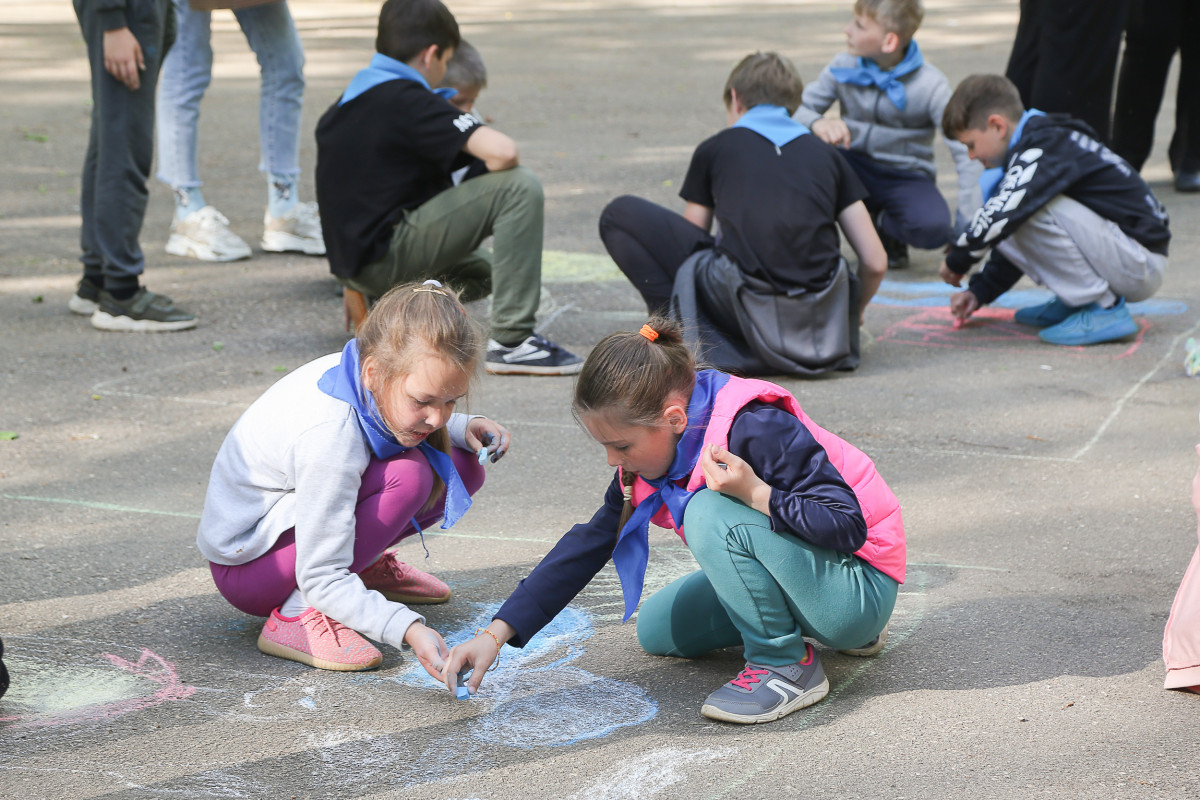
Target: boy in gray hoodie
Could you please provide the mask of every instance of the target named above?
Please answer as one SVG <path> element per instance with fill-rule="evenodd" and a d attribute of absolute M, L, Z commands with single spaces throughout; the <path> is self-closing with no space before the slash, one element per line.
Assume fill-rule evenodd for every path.
<path fill-rule="evenodd" d="M 932 250 L 950 243 L 955 229 L 963 227 L 980 202 L 977 181 L 980 171 L 957 141 L 946 140 L 956 163 L 959 187 L 955 222 L 952 226 L 948 205 L 937 187 L 932 144 L 952 88 L 942 72 L 925 61 L 913 37 L 924 16 L 920 0 L 856 0 L 853 20 L 846 29 L 848 52 L 837 56 L 803 92 L 802 104 L 793 117 L 823 140 L 841 149 L 870 195 L 866 202 L 889 256 L 889 269 L 908 266 L 907 245 Z M 841 119 L 821 116 L 837 101 L 840 105 Z"/>

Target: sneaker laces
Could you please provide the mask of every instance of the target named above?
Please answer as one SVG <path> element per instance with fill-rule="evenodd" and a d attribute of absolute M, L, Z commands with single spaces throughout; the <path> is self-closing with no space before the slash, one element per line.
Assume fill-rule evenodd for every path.
<path fill-rule="evenodd" d="M 400 581 L 405 580 L 410 566 L 392 556 L 385 554 L 371 566 L 369 571 L 379 573 L 385 577 L 390 577 Z"/>
<path fill-rule="evenodd" d="M 738 686 L 749 691 L 753 690 L 753 685 L 761 682 L 761 677 L 769 674 L 769 670 L 753 668 L 748 664 L 737 677 L 728 683 Z"/>
<path fill-rule="evenodd" d="M 311 627 L 312 631 L 319 636 L 323 634 L 327 634 L 332 637 L 335 643 L 340 646 L 344 645 L 339 634 L 342 631 L 349 631 L 355 633 L 339 622 L 330 618 L 321 612 L 317 612 L 308 619 L 306 627 Z"/>

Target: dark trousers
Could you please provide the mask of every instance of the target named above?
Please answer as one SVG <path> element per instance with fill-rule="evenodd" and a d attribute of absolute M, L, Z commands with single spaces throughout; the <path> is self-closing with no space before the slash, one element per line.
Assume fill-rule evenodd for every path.
<path fill-rule="evenodd" d="M 1200 43 L 1196 39 L 1196 27 L 1200 22 L 1200 6 L 1193 0 L 1140 0 L 1131 6 L 1125 36 L 1125 48 L 1118 80 L 1112 139 L 1113 149 L 1136 169 L 1141 170 L 1152 149 L 1155 126 L 1171 62 L 1178 50 L 1181 64 L 1176 97 L 1175 127 L 1168 153 L 1171 167 L 1175 172 L 1200 170 Z"/>
<path fill-rule="evenodd" d="M 85 278 L 110 290 L 135 288 L 144 269 L 144 256 L 138 241 L 147 203 L 147 185 L 153 157 L 155 93 L 161 62 L 174 37 L 174 13 L 170 0 L 127 0 L 125 11 L 127 24 L 142 49 L 146 67 L 140 76 L 140 87 L 132 92 L 104 69 L 103 31 L 94 0 L 74 0 L 74 7 L 87 45 L 93 102 L 89 140 L 83 168 L 80 204 L 82 217 L 81 254 Z"/>
<path fill-rule="evenodd" d="M 696 251 L 714 247 L 716 241 L 710 234 L 688 221 L 681 215 L 652 202 L 633 196 L 621 196 L 609 203 L 600 216 L 599 234 L 610 256 L 642 296 L 651 314 L 666 313 L 669 307 L 675 276 L 683 262 Z"/>
<path fill-rule="evenodd" d="M 1103 141 L 1109 141 L 1110 115 L 1117 58 L 1129 0 L 1020 0 L 1020 19 L 1005 75 L 1018 87 L 1024 106 L 1048 112 L 1066 113 L 1088 123 Z"/>
<path fill-rule="evenodd" d="M 920 249 L 935 249 L 943 247 L 951 241 L 952 233 L 950 210 L 935 182 L 923 172 L 890 168 L 880 163 L 866 154 L 856 151 L 842 151 L 845 157 L 869 193 L 864 203 L 874 219 L 880 234 Z"/>

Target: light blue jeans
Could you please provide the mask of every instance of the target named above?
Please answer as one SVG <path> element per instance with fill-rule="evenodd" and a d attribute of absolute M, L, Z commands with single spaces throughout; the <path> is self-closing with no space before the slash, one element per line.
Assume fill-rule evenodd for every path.
<path fill-rule="evenodd" d="M 892 615 L 899 584 L 858 557 L 814 546 L 791 534 L 772 531 L 767 516 L 721 494 L 705 489 L 696 493 L 687 504 L 684 521 L 687 543 L 702 570 L 680 578 L 646 600 L 638 613 L 637 630 L 640 644 L 650 654 L 692 658 L 714 649 L 743 644 L 746 660 L 764 666 L 787 666 L 805 657 L 804 636 L 836 649 L 858 648 L 876 637 Z"/>
<path fill-rule="evenodd" d="M 233 11 L 261 68 L 261 81 L 259 115 L 260 171 L 281 175 L 299 174 L 298 150 L 301 113 L 305 86 L 303 46 L 285 0 Z M 164 62 L 158 84 L 157 117 L 158 179 L 175 188 L 200 187 L 197 150 L 198 107 L 211 80 L 212 60 L 210 12 L 191 10 L 187 0 L 173 0 L 178 22 L 177 40 Z"/>

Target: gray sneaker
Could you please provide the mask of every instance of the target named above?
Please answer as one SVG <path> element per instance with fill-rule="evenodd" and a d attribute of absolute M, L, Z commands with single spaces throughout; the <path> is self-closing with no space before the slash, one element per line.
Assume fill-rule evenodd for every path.
<path fill-rule="evenodd" d="M 749 724 L 775 721 L 799 709 L 812 705 L 825 697 L 829 691 L 829 684 L 819 660 L 811 645 L 807 643 L 804 661 L 781 667 L 760 666 L 749 662 L 737 677 L 709 695 L 701 709 L 702 716 L 721 721 Z"/>
<path fill-rule="evenodd" d="M 877 654 L 883 649 L 887 642 L 889 622 L 884 627 L 880 634 L 869 642 L 857 648 L 839 650 L 840 653 L 851 656 L 860 657 L 871 657 Z"/>
<path fill-rule="evenodd" d="M 197 323 L 194 315 L 176 306 L 170 297 L 152 292 L 141 286 L 134 295 L 126 300 L 118 300 L 106 291 L 100 291 L 97 310 L 91 316 L 91 324 L 100 330 L 134 332 L 156 332 L 175 331 L 194 328 Z"/>

